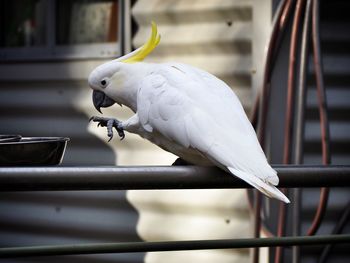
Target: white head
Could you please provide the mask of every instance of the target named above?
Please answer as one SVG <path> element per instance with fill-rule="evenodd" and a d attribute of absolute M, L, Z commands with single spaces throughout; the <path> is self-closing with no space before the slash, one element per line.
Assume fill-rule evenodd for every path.
<path fill-rule="evenodd" d="M 141 62 L 150 53 L 151 53 L 158 44 L 160 40 L 160 36 L 157 32 L 157 25 L 152 21 L 152 34 L 146 43 L 136 50 L 120 58 L 110 61 L 99 66 L 90 73 L 88 80 L 89 85 L 93 90 L 93 103 L 96 109 L 101 112 L 100 107 L 109 107 L 115 103 L 124 104 L 130 107 L 130 106 L 127 100 L 130 95 L 130 85 L 126 85 L 126 76 L 129 79 L 134 76 L 130 76 L 130 69 Z"/>

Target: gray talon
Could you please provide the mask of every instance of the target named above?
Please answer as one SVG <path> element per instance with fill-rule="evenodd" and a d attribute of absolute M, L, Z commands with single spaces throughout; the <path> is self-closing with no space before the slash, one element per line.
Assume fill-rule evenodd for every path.
<path fill-rule="evenodd" d="M 116 119 L 110 118 L 106 118 L 94 116 L 90 118 L 89 121 L 98 122 L 97 127 L 107 127 L 107 135 L 109 138 L 108 142 L 110 142 L 112 140 L 113 136 L 113 127 L 117 130 L 118 134 L 121 138 L 122 141 L 125 137 L 124 130 L 120 121 Z"/>

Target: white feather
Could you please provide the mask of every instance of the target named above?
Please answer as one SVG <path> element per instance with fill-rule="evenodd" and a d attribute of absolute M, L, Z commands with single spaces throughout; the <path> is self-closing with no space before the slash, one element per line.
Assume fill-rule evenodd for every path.
<path fill-rule="evenodd" d="M 268 183 L 263 182 L 261 179 L 255 176 L 245 172 L 238 170 L 234 168 L 228 167 L 229 171 L 236 176 L 243 180 L 257 189 L 266 195 L 270 197 L 272 197 L 282 201 L 286 203 L 290 203 L 290 200 L 280 191 L 274 186 Z"/>
<path fill-rule="evenodd" d="M 265 194 L 286 202 L 290 201 L 274 185 L 278 185 L 278 177 L 276 171 L 269 165 L 258 141 L 254 130 L 248 119 L 240 102 L 234 93 L 225 83 L 214 76 L 202 70 L 184 64 L 176 63 L 155 64 L 147 63 L 137 63 L 130 65 L 120 65 L 119 74 L 123 73 L 129 88 L 121 87 L 119 90 L 128 90 L 127 100 L 137 100 L 128 103 L 131 105 L 138 105 L 134 109 L 143 128 L 137 130 L 138 134 L 165 149 L 192 163 L 202 165 L 216 165 L 228 171 L 252 185 Z M 123 94 L 115 87 L 106 95 L 118 101 L 117 94 L 120 98 Z M 136 93 L 138 98 L 129 95 Z"/>
<path fill-rule="evenodd" d="M 278 185 L 278 178 L 275 170 L 269 165 L 257 139 L 254 131 L 238 99 L 231 89 L 223 82 L 207 72 L 180 63 L 169 63 L 154 66 L 152 73 L 145 77 L 140 84 L 137 101 L 138 108 L 137 112 L 146 131 L 149 126 L 167 139 L 159 141 L 160 146 L 191 162 L 195 162 L 192 158 L 193 150 L 197 150 L 200 155 L 205 157 L 214 164 L 227 169 L 236 176 L 244 180 L 266 194 L 274 197 L 285 202 L 290 202 L 279 190 L 272 185 Z M 191 149 L 191 154 L 187 157 L 185 149 Z M 148 136 L 152 141 L 152 136 Z"/>

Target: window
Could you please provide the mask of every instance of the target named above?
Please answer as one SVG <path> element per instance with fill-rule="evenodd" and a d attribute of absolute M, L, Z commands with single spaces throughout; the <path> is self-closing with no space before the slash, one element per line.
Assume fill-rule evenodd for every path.
<path fill-rule="evenodd" d="M 116 2 L 112 1 L 60 1 L 57 3 L 56 20 L 57 44 L 81 44 L 113 42 L 117 42 L 117 23 L 116 16 L 117 18 L 116 10 L 117 12 Z"/>
<path fill-rule="evenodd" d="M 0 3 L 0 61 L 13 60 L 52 59 L 88 58 L 113 57 L 120 55 L 120 45 L 121 27 L 123 23 L 120 18 L 120 13 L 122 9 L 120 6 L 122 1 L 114 0 L 77 0 L 69 1 L 47 0 L 2 0 Z"/>
<path fill-rule="evenodd" d="M 45 27 L 46 14 L 45 9 L 45 1 L 41 0 L 41 1 L 32 0 L 18 1 L 5 0 L 0 2 L 0 14 L 1 20 L 0 24 L 1 28 L 0 33 L 0 47 L 18 47 L 41 46 L 45 45 L 46 36 Z"/>

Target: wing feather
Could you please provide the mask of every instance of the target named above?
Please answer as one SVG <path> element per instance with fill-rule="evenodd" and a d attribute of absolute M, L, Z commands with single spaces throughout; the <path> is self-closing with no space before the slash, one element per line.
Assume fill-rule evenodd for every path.
<path fill-rule="evenodd" d="M 165 64 L 146 78 L 141 85 L 138 96 L 138 112 L 140 120 L 146 130 L 155 130 L 167 138 L 185 147 L 190 147 L 196 149 L 205 156 L 219 166 L 225 169 L 231 168 L 257 177 L 264 183 L 275 185 L 279 184 L 277 174 L 268 163 L 257 139 L 254 130 L 245 114 L 244 110 L 235 94 L 225 83 L 208 73 L 187 65 L 174 63 L 172 64 Z"/>

